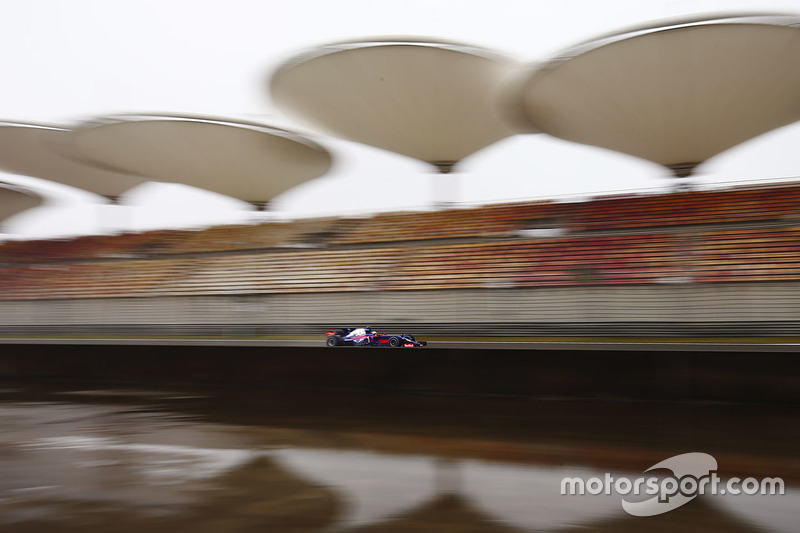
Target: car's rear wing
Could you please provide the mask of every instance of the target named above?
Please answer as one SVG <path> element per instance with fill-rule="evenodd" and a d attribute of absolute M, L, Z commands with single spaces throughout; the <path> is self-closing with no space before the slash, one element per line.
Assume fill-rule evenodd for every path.
<path fill-rule="evenodd" d="M 340 329 L 330 330 L 325 332 L 326 337 L 338 336 L 342 337 L 348 334 L 357 328 L 338 328 Z"/>

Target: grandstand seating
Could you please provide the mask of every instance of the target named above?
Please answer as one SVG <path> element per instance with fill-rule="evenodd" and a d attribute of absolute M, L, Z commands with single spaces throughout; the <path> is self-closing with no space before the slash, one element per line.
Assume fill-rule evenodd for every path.
<path fill-rule="evenodd" d="M 581 204 L 571 219 L 571 229 L 577 231 L 688 225 L 744 223 L 779 219 L 785 217 L 800 214 L 800 186 L 790 186 L 778 188 L 748 189 L 717 191 L 693 191 L 661 195 L 602 199 Z"/>
<path fill-rule="evenodd" d="M 800 281 L 800 184 L 785 186 L 607 198 L 572 203 L 534 202 L 432 212 L 383 214 L 364 219 L 313 219 L 291 222 L 217 227 L 200 231 L 174 230 L 60 240 L 11 242 L 0 245 L 0 299 L 93 298 L 391 290 L 416 290 L 648 284 L 692 281 L 700 283 L 782 281 Z M 560 227 L 565 233 L 537 238 L 517 236 L 517 230 Z"/>
<path fill-rule="evenodd" d="M 355 244 L 462 238 L 477 238 L 497 235 L 518 229 L 528 221 L 545 221 L 558 217 L 562 210 L 559 204 L 548 202 L 533 202 L 524 204 L 499 205 L 468 209 L 456 209 L 434 212 L 416 212 L 381 214 L 374 217 L 347 232 L 336 235 L 329 241 L 333 244 Z"/>

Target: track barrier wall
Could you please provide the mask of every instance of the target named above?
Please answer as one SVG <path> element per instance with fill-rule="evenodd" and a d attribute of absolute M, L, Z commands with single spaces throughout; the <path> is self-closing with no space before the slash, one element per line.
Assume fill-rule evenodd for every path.
<path fill-rule="evenodd" d="M 332 327 L 366 324 L 391 330 L 399 328 L 416 335 L 614 335 L 795 335 L 800 336 L 800 283 L 782 282 L 710 284 L 692 283 L 655 285 L 469 289 L 455 290 L 374 291 L 317 293 L 62 299 L 0 301 L 0 334 L 12 335 L 57 333 L 261 335 L 290 334 L 317 334 Z"/>
<path fill-rule="evenodd" d="M 646 347 L 625 350 L 567 349 L 481 349 L 425 348 L 421 349 L 221 346 L 168 344 L 139 345 L 95 342 L 83 344 L 4 344 L 0 353 L 0 379 L 56 383 L 83 383 L 140 386 L 202 386 L 251 388 L 281 390 L 362 391 L 377 393 L 411 393 L 640 400 L 761 402 L 785 404 L 800 404 L 800 352 L 776 352 L 756 347 L 746 351 L 706 351 L 699 349 L 649 351 Z"/>

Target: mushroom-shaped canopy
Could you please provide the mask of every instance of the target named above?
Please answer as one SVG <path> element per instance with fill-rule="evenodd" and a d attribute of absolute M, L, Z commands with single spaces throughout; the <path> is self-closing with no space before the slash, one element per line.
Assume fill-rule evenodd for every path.
<path fill-rule="evenodd" d="M 558 58 L 526 74 L 515 89 L 512 106 L 518 123 L 567 140 L 602 147 L 637 156 L 668 167 L 679 177 L 689 176 L 696 166 L 719 153 L 761 134 L 800 119 L 800 17 L 779 15 L 743 15 L 709 20 L 695 20 L 633 30 L 593 40 L 560 54 Z"/>
<path fill-rule="evenodd" d="M 35 207 L 41 204 L 43 200 L 41 196 L 31 191 L 22 189 L 5 183 L 0 183 L 0 222 L 28 209 Z"/>
<path fill-rule="evenodd" d="M 377 40 L 328 45 L 305 53 L 283 64 L 271 77 L 271 92 L 275 105 L 295 120 L 329 134 L 391 151 L 433 164 L 442 172 L 449 172 L 456 163 L 473 153 L 514 133 L 498 115 L 494 101 L 503 84 L 518 67 L 515 63 L 493 52 L 471 46 L 451 43 L 407 40 Z"/>
<path fill-rule="evenodd" d="M 0 122 L 0 171 L 39 178 L 86 190 L 109 198 L 115 199 L 128 190 L 148 180 L 142 177 L 99 168 L 80 160 L 73 159 L 63 152 L 71 130 L 57 127 L 18 123 Z"/>
<path fill-rule="evenodd" d="M 76 152 L 101 166 L 148 177 L 155 180 L 185 184 L 229 196 L 258 205 L 263 205 L 278 195 L 306 181 L 319 177 L 329 170 L 332 159 L 328 151 L 312 141 L 292 132 L 254 123 L 189 116 L 125 115 L 104 118 L 75 127 L 71 137 L 72 145 Z"/>

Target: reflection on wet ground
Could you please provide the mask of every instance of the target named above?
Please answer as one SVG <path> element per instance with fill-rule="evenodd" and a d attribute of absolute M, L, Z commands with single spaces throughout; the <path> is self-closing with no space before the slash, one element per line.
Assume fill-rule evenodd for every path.
<path fill-rule="evenodd" d="M 42 388 L 29 385 L 0 385 L 0 532 L 192 531 L 196 532 L 263 531 L 443 532 L 648 531 L 793 532 L 800 502 L 799 411 L 793 407 L 523 400 L 490 398 L 410 397 L 213 390 L 168 391 L 117 389 Z M 560 483 L 565 476 L 635 475 L 669 456 L 692 451 L 703 451 L 717 457 L 720 476 L 781 476 L 787 481 L 785 496 L 702 496 L 678 509 L 656 517 L 637 518 L 623 512 L 619 495 L 561 496 Z"/>

